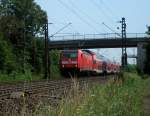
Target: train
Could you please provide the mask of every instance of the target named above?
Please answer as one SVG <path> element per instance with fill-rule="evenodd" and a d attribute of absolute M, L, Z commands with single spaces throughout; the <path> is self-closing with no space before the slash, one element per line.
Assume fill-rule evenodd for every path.
<path fill-rule="evenodd" d="M 69 75 L 76 74 L 82 74 L 84 73 L 92 75 L 104 74 L 117 73 L 118 73 L 120 69 L 120 65 L 118 63 L 114 62 L 112 62 L 103 56 L 102 55 L 98 55 L 92 51 L 91 50 L 87 50 L 77 49 L 75 50 L 62 50 L 60 53 L 60 59 L 59 64 L 62 75 L 64 75 L 71 74 Z"/>

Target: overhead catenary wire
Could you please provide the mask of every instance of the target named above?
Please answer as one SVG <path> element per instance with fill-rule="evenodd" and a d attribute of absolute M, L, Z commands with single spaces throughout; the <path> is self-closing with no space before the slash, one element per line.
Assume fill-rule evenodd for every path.
<path fill-rule="evenodd" d="M 71 4 L 73 7 L 72 7 L 62 0 L 57 0 L 58 2 L 71 12 L 75 15 L 83 22 L 95 31 L 99 33 L 99 31 L 94 27 L 96 26 L 94 26 L 90 23 L 94 23 L 100 25 L 102 28 L 103 26 L 102 27 L 102 23 L 100 23 L 95 20 L 86 13 L 82 11 L 84 10 L 79 9 L 79 7 L 76 7 L 77 6 L 71 1 L 73 0 L 68 0 Z M 104 9 L 101 8 L 100 4 L 97 4 L 97 2 L 93 0 L 90 0 L 93 4 L 95 6 L 101 11 L 104 16 L 106 16 L 109 21 L 112 21 L 112 17 L 111 19 L 105 12 Z M 89 17 L 85 19 L 80 15 L 82 13 L 84 16 Z M 103 0 L 99 0 L 103 3 L 103 6 L 105 4 Z M 102 29 L 105 33 L 107 31 L 103 28 L 103 30 L 101 27 L 101 31 Z M 62 22 L 58 22 L 57 20 L 57 23 L 64 24 Z M 77 8 L 75 10 L 74 7 L 75 7 Z M 78 29 L 74 29 L 72 30 L 77 30 Z M 80 12 L 75 11 L 77 10 Z M 78 31 L 74 31 L 76 32 Z M 87 20 L 88 19 L 90 20 Z"/>
<path fill-rule="evenodd" d="M 118 20 L 119 16 L 115 13 L 113 11 L 106 3 L 107 2 L 103 0 L 99 0 L 103 5 L 105 9 L 109 12 L 111 16 L 115 18 L 115 20 Z"/>
<path fill-rule="evenodd" d="M 107 17 L 108 20 L 109 18 L 109 21 L 115 23 L 113 24 L 117 23 L 112 19 L 114 18 L 110 18 L 104 11 L 99 4 L 97 4 L 94 0 L 90 0 L 93 4 L 95 6 L 101 11 L 103 15 Z M 103 22 L 101 23 L 111 31 L 115 33 L 119 36 L 122 36 L 114 30 L 109 26 L 107 25 Z M 104 3 L 102 4 L 106 6 L 103 0 L 99 0 L 102 2 L 100 3 Z M 108 8 L 109 7 L 105 8 L 108 9 Z M 111 11 L 110 10 L 110 12 L 111 12 Z"/>
<path fill-rule="evenodd" d="M 75 33 L 79 33 L 79 32 L 72 24 L 71 27 L 74 32 Z"/>
<path fill-rule="evenodd" d="M 78 12 L 77 12 L 64 2 L 61 0 L 56 0 L 61 4 L 67 9 L 75 15 L 76 15 L 76 18 L 77 16 L 80 20 L 91 28 L 98 33 L 100 32 L 91 24 L 85 19 L 78 14 Z"/>
<path fill-rule="evenodd" d="M 114 18 L 112 18 L 108 15 L 106 13 L 104 9 L 98 4 L 97 3 L 95 0 L 88 0 L 104 15 L 104 17 L 106 17 L 108 21 L 112 24 L 115 24 L 115 21 L 112 19 Z"/>
<path fill-rule="evenodd" d="M 67 27 L 73 23 L 69 23 L 63 27 L 56 32 L 49 37 L 52 37 L 54 36 L 63 30 Z"/>
<path fill-rule="evenodd" d="M 122 37 L 120 34 L 111 28 L 103 22 L 102 24 L 108 28 L 110 30 L 119 36 Z"/>
<path fill-rule="evenodd" d="M 75 4 L 72 0 L 68 0 L 69 2 L 72 6 L 72 8 L 74 8 L 84 15 L 84 16 L 88 18 L 85 19 L 91 20 L 89 21 L 95 24 L 100 26 L 101 27 L 102 26 L 101 23 L 100 23 L 86 13 L 82 10 L 76 5 Z M 103 31 L 102 27 L 101 30 L 102 31 Z"/>
<path fill-rule="evenodd" d="M 107 6 L 103 0 L 98 0 L 102 2 L 99 3 L 96 4 L 99 6 L 100 9 L 100 3 L 102 4 L 101 10 L 102 9 L 104 10 L 102 11 L 106 14 L 107 18 L 110 18 L 108 19 L 114 23 L 116 23 L 116 20 L 118 20 L 118 17 L 117 19 L 111 9 Z M 95 3 L 96 3 L 96 2 L 95 1 Z"/>
<path fill-rule="evenodd" d="M 53 27 L 54 25 L 55 30 L 59 28 L 60 26 L 58 28 L 58 25 L 65 26 L 63 25 L 69 24 L 61 21 L 58 21 L 54 19 L 55 18 L 50 17 L 49 20 L 51 20 L 53 23 Z M 79 33 L 77 29 L 75 28 L 73 23 L 67 28 L 71 29 L 68 31 L 72 30 L 72 34 L 75 33 Z M 67 18 L 68 21 L 66 22 L 72 22 L 70 21 L 69 20 L 69 19 L 66 15 L 65 18 Z M 65 34 L 69 33 L 67 34 L 71 34 L 71 32 L 64 32 Z M 63 33 L 59 33 L 57 34 L 61 34 Z"/>
<path fill-rule="evenodd" d="M 64 16 L 66 17 L 62 19 L 67 19 L 65 20 L 61 20 L 61 21 L 57 19 L 54 18 L 56 17 L 48 17 L 48 18 L 52 23 L 53 21 L 53 26 L 52 24 L 51 28 L 50 32 L 52 33 L 56 32 L 56 29 L 57 31 L 60 26 L 65 26 L 63 25 L 69 24 L 65 22 L 72 22 L 69 20 L 68 13 L 65 14 L 68 14 Z M 57 33 L 58 34 L 62 35 L 63 34 L 67 35 L 68 33 L 70 35 L 75 33 L 79 33 L 78 29 L 76 28 L 75 27 L 73 23 L 68 27 L 69 29 L 69 32 L 67 30 L 67 32 Z M 61 5 L 62 7 L 62 4 L 58 4 Z M 74 31 L 72 32 L 71 33 L 70 31 Z M 38 0 L 41 1 L 43 0 Z"/>
<path fill-rule="evenodd" d="M 60 25 L 64 25 L 68 24 L 68 23 L 57 21 L 57 20 L 50 17 L 49 16 L 49 20 L 50 20 L 55 24 Z M 69 20 L 68 22 L 70 22 Z"/>

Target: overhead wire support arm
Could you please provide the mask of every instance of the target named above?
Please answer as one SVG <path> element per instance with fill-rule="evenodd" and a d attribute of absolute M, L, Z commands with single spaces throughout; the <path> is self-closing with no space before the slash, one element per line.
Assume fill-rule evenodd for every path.
<path fill-rule="evenodd" d="M 121 35 L 114 30 L 112 29 L 107 25 L 103 22 L 101 23 L 111 31 L 114 32 L 117 36 L 122 37 L 122 35 Z"/>
<path fill-rule="evenodd" d="M 70 23 L 72 22 L 69 23 L 60 29 L 56 32 L 49 37 L 52 37 L 54 36 L 66 28 L 73 23 Z"/>

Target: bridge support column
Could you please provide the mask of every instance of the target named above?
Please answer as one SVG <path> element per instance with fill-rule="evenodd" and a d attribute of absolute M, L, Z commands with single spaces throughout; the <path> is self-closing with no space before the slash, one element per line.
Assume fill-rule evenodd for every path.
<path fill-rule="evenodd" d="M 138 43 L 137 50 L 137 66 L 139 70 L 143 73 L 144 69 L 144 64 L 146 53 L 145 49 L 144 48 L 145 43 Z"/>

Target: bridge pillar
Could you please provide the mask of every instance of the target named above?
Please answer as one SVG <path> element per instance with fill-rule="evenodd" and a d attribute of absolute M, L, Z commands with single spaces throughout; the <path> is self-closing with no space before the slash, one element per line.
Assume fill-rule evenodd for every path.
<path fill-rule="evenodd" d="M 145 60 L 146 52 L 144 48 L 145 43 L 138 43 L 137 50 L 137 65 L 138 69 L 142 72 L 144 71 L 144 64 Z"/>

